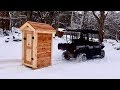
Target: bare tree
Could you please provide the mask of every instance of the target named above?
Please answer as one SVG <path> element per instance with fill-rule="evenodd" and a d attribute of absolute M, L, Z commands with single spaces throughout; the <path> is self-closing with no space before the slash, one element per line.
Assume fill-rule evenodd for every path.
<path fill-rule="evenodd" d="M 74 29 L 79 29 L 77 28 L 81 29 L 82 27 L 83 22 L 82 24 L 83 19 L 83 15 L 82 12 L 84 11 L 72 11 L 71 18 L 71 27 Z"/>
<path fill-rule="evenodd" d="M 119 26 L 120 22 L 119 24 L 120 20 L 120 16 L 119 18 L 120 13 L 116 13 L 115 11 L 109 11 L 109 13 L 106 18 L 105 23 L 105 32 L 106 30 L 105 36 L 106 38 L 110 38 L 109 37 L 113 39 L 116 39 L 117 43 L 120 38 L 120 24 Z"/>
<path fill-rule="evenodd" d="M 95 15 L 97 14 L 93 11 L 92 10 L 93 14 L 97 20 L 98 24 L 99 34 L 99 40 L 102 44 L 104 36 L 104 22 L 106 17 L 108 13 L 108 11 L 105 15 L 105 11 L 100 11 L 100 15 Z"/>
<path fill-rule="evenodd" d="M 56 29 L 57 29 L 59 25 L 58 21 L 59 23 L 59 18 L 58 18 L 60 11 L 29 11 L 27 12 L 26 13 L 26 14 L 28 18 L 28 20 L 39 22 L 44 23 L 50 24 L 51 25 Z"/>

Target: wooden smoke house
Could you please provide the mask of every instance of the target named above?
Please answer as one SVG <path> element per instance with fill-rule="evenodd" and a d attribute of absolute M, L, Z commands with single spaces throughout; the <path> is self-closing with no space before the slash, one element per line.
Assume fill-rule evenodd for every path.
<path fill-rule="evenodd" d="M 22 64 L 26 66 L 28 66 L 34 69 L 39 68 L 47 67 L 48 66 L 52 64 L 52 39 L 53 35 L 57 32 L 56 31 L 53 27 L 48 24 L 43 23 L 39 23 L 35 22 L 27 21 L 25 24 L 20 27 L 20 29 L 22 32 L 22 39 L 23 37 L 22 42 Z"/>

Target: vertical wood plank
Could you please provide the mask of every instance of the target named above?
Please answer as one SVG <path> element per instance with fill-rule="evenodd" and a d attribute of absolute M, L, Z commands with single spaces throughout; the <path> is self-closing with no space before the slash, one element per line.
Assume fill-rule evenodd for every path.
<path fill-rule="evenodd" d="M 24 64 L 26 60 L 26 47 L 25 49 L 26 45 L 26 42 L 27 44 L 26 40 L 22 39 L 24 40 Z M 24 37 L 22 38 L 26 38 L 27 36 L 26 31 L 24 31 Z"/>
<path fill-rule="evenodd" d="M 33 59 L 34 57 L 33 64 L 33 68 L 37 68 L 37 38 L 38 34 L 37 36 L 38 33 L 34 32 L 33 35 L 34 36 L 33 43 Z"/>
<path fill-rule="evenodd" d="M 25 53 L 24 50 L 25 49 L 24 47 L 25 43 L 24 45 L 24 41 L 23 37 L 24 39 L 24 34 L 25 34 L 23 30 L 22 32 L 22 64 L 24 64 L 24 58 L 25 60 L 24 53 Z"/>

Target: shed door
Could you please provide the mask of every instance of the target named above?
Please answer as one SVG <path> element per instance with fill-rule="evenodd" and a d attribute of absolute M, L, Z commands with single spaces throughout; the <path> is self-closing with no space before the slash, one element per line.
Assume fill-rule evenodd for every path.
<path fill-rule="evenodd" d="M 33 31 L 25 31 L 24 36 L 24 63 L 31 65 L 33 65 L 33 39 L 34 41 L 33 35 Z"/>

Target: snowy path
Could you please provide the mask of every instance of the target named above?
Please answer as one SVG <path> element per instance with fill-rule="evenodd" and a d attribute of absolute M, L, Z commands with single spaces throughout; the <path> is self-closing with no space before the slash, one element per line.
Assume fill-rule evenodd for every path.
<path fill-rule="evenodd" d="M 57 50 L 57 47 L 58 43 L 62 42 L 66 42 L 64 40 L 59 38 L 55 38 L 53 44 L 53 56 L 52 66 L 48 66 L 50 67 L 35 70 L 31 70 L 31 68 L 29 68 L 23 65 L 21 65 L 21 42 L 17 43 L 15 42 L 5 43 L 3 38 L 1 38 L 0 41 L 0 76 L 1 80 L 3 78 L 19 78 L 17 79 L 23 78 L 28 79 L 26 78 L 35 79 L 39 78 L 48 79 L 50 78 L 55 79 L 65 79 L 70 78 L 77 79 L 81 79 L 93 78 L 91 79 L 98 78 L 106 78 L 104 79 L 111 78 L 120 78 L 120 69 L 119 71 L 120 65 L 120 50 L 115 50 L 114 47 L 109 42 L 105 43 L 105 50 L 106 54 L 105 58 L 101 59 L 90 60 L 85 62 L 70 61 L 63 61 L 61 56 L 62 52 L 63 51 Z"/>

